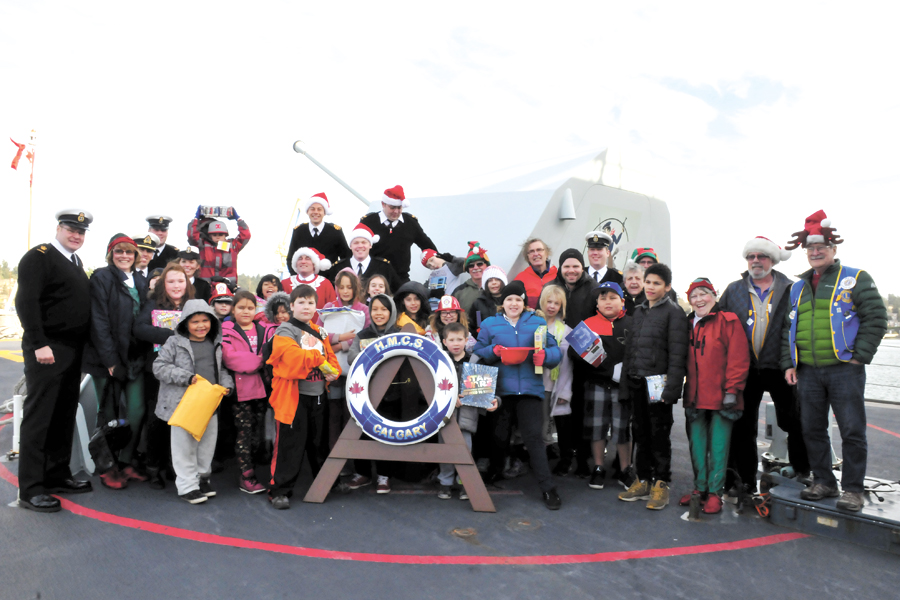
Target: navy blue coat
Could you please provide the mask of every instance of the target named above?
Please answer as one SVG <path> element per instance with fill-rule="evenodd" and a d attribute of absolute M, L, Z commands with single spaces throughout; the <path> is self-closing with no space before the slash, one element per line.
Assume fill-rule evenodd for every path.
<path fill-rule="evenodd" d="M 494 354 L 494 346 L 498 344 L 505 347 L 534 347 L 534 335 L 538 326 L 546 326 L 546 320 L 527 310 L 520 318 L 514 328 L 503 314 L 498 314 L 483 321 L 473 353 L 477 355 L 482 363 L 499 367 L 499 375 L 497 389 L 497 396 L 518 395 L 529 395 L 543 398 L 544 394 L 543 376 L 535 373 L 531 354 L 519 365 L 503 365 L 499 357 Z M 544 367 L 552 369 L 558 365 L 561 360 L 561 352 L 553 335 L 547 335 L 546 340 Z"/>
<path fill-rule="evenodd" d="M 90 279 L 91 311 L 90 337 L 85 349 L 82 370 L 94 376 L 109 377 L 108 367 L 124 366 L 138 356 L 137 345 L 132 335 L 136 304 L 124 282 L 126 277 L 118 268 L 104 267 L 94 271 Z M 145 294 L 142 285 L 143 278 L 135 277 L 139 298 Z"/>

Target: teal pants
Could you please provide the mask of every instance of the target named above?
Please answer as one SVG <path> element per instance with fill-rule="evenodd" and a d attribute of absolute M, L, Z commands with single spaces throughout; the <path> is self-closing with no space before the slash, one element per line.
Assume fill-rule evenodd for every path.
<path fill-rule="evenodd" d="M 145 413 L 145 404 L 143 394 L 143 377 L 136 378 L 138 379 L 126 381 L 124 387 L 126 406 L 126 415 L 118 415 L 127 419 L 132 433 L 130 441 L 118 454 L 118 462 L 130 466 L 134 451 L 138 443 Z M 98 402 L 102 403 L 109 377 L 92 377 Z M 116 417 L 116 406 L 107 401 L 104 405 L 98 407 L 98 413 L 105 422 Z"/>
<path fill-rule="evenodd" d="M 690 451 L 695 476 L 694 487 L 697 491 L 719 494 L 723 493 L 733 421 L 721 416 L 718 410 L 699 410 L 696 419 L 688 424 Z"/>

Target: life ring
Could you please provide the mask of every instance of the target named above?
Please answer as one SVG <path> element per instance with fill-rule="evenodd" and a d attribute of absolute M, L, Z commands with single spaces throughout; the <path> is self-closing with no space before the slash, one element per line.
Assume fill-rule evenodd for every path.
<path fill-rule="evenodd" d="M 356 358 L 347 375 L 346 396 L 350 413 L 363 431 L 372 438 L 383 443 L 393 445 L 408 445 L 420 442 L 436 434 L 449 419 L 455 407 L 458 395 L 456 370 L 452 361 L 439 345 L 426 337 L 401 332 L 384 336 L 370 343 Z M 389 359 L 398 356 L 407 356 L 420 361 L 428 367 L 435 381 L 434 399 L 425 413 L 412 420 L 404 422 L 391 421 L 378 414 L 372 406 L 369 396 L 369 381 L 377 366 Z"/>

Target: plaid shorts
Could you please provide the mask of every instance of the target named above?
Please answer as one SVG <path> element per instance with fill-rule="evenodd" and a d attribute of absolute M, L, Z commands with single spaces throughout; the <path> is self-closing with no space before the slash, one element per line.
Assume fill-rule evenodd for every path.
<path fill-rule="evenodd" d="M 623 404 L 618 401 L 619 392 L 617 383 L 611 387 L 586 381 L 584 399 L 584 438 L 589 441 L 609 441 L 611 438 L 614 444 L 628 443 L 631 439 L 630 423 L 631 415 L 631 404 Z"/>

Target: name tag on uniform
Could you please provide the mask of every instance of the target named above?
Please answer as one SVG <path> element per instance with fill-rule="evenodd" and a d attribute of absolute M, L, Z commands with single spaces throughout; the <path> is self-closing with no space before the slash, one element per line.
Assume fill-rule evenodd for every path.
<path fill-rule="evenodd" d="M 748 318 L 747 322 L 746 322 L 748 326 L 752 326 L 754 322 L 755 321 L 751 318 Z"/>
<path fill-rule="evenodd" d="M 217 249 L 224 252 L 229 252 L 231 247 L 230 243 L 226 241 L 221 241 L 217 243 Z"/>

